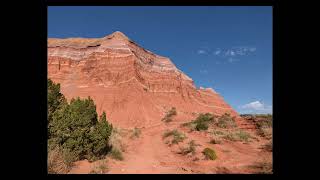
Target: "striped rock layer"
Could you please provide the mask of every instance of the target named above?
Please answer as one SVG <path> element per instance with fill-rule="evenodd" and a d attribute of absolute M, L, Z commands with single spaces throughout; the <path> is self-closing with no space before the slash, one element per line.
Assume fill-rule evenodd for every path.
<path fill-rule="evenodd" d="M 232 109 L 217 92 L 210 88 L 198 88 L 194 85 L 193 80 L 177 68 L 168 58 L 157 55 L 141 47 L 127 37 L 122 33 L 117 31 L 112 34 L 102 38 L 70 38 L 64 39 L 48 38 L 48 77 L 55 82 L 61 84 L 61 91 L 69 100 L 74 97 L 86 97 L 90 96 L 96 103 L 98 113 L 106 112 L 108 120 L 120 127 L 125 128 L 152 126 L 160 123 L 166 111 L 175 106 L 179 116 L 182 121 L 188 121 L 199 113 L 212 113 L 219 115 L 225 113 L 229 113 L 234 116 L 238 116 L 237 112 Z"/>

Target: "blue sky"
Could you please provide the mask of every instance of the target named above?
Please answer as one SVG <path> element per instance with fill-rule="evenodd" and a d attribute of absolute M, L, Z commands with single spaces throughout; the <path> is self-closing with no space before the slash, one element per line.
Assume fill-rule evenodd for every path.
<path fill-rule="evenodd" d="M 163 56 L 169 57 L 176 66 L 194 80 L 196 86 L 211 87 L 221 94 L 228 103 L 236 110 L 241 113 L 272 113 L 272 7 L 254 6 L 211 6 L 203 7 L 199 6 L 193 7 L 189 6 L 181 7 L 177 6 L 169 7 L 127 7 L 123 6 L 97 7 L 87 7 L 83 6 L 75 7 L 68 7 L 48 7 L 48 37 L 64 38 L 69 37 L 103 37 L 115 31 L 120 31 L 145 48 Z"/>

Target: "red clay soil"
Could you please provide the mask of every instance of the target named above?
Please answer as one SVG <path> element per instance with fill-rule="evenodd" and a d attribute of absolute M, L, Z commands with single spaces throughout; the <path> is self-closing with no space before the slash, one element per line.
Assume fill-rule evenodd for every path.
<path fill-rule="evenodd" d="M 124 142 L 127 146 L 123 161 L 118 161 L 107 157 L 108 162 L 107 163 L 108 169 L 107 174 L 176 174 L 203 173 L 207 174 L 220 173 L 255 173 L 253 169 L 249 166 L 259 162 L 263 162 L 267 161 L 272 163 L 272 153 L 262 150 L 261 147 L 269 141 L 253 134 L 250 134 L 259 140 L 252 139 L 250 143 L 236 142 L 231 142 L 223 139 L 221 144 L 210 144 L 210 136 L 208 132 L 201 132 L 195 131 L 191 132 L 186 128 L 180 128 L 181 121 L 176 121 L 176 118 L 174 122 L 167 123 L 161 122 L 157 125 L 143 128 L 140 137 L 134 139 L 128 138 L 123 138 Z M 167 130 L 177 129 L 187 135 L 187 139 L 177 145 L 169 146 L 162 137 L 164 132 Z M 69 173 L 81 173 L 85 174 L 90 172 L 94 165 L 85 160 L 77 163 Z M 186 155 L 178 154 L 179 150 L 179 147 L 186 147 L 189 140 L 194 140 L 199 146 L 196 147 L 196 155 Z M 206 147 L 213 148 L 216 152 L 218 157 L 215 161 L 206 160 L 201 152 Z M 195 161 L 193 160 L 197 157 L 199 160 Z"/>

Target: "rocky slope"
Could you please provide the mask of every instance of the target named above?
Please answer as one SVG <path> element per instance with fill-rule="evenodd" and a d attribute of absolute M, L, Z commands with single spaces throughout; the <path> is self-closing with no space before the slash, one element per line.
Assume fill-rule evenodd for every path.
<path fill-rule="evenodd" d="M 64 39 L 48 38 L 48 77 L 54 81 L 61 84 L 61 91 L 69 99 L 73 97 L 92 97 L 97 105 L 97 110 L 100 115 L 105 110 L 109 121 L 121 128 L 144 127 L 149 127 L 161 123 L 161 119 L 171 107 L 176 107 L 178 113 L 181 119 L 189 120 L 198 113 L 205 112 L 210 112 L 219 115 L 226 112 L 230 113 L 234 116 L 239 117 L 237 113 L 229 106 L 217 92 L 210 88 L 196 88 L 191 78 L 178 69 L 168 58 L 157 55 L 141 47 L 120 32 L 116 32 L 103 38 L 70 38 Z"/>

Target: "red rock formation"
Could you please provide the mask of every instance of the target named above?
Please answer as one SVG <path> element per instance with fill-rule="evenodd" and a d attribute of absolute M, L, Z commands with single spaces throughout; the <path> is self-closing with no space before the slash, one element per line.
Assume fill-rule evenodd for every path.
<path fill-rule="evenodd" d="M 105 111 L 109 120 L 118 126 L 125 128 L 147 126 L 160 123 L 162 118 L 167 110 L 172 107 L 176 107 L 179 115 L 186 118 L 186 121 L 190 119 L 192 113 L 209 112 L 219 115 L 223 113 L 228 112 L 235 116 L 239 116 L 223 99 L 220 95 L 210 88 L 205 89 L 203 88 L 197 89 L 194 84 L 192 79 L 176 68 L 176 67 L 168 58 L 157 55 L 141 47 L 120 32 L 116 32 L 103 38 L 90 38 L 92 39 L 80 38 L 56 39 L 48 38 L 48 77 L 54 81 L 61 84 L 61 90 L 68 99 L 79 96 L 84 97 L 91 96 L 97 104 L 97 110 L 99 114 Z"/>

